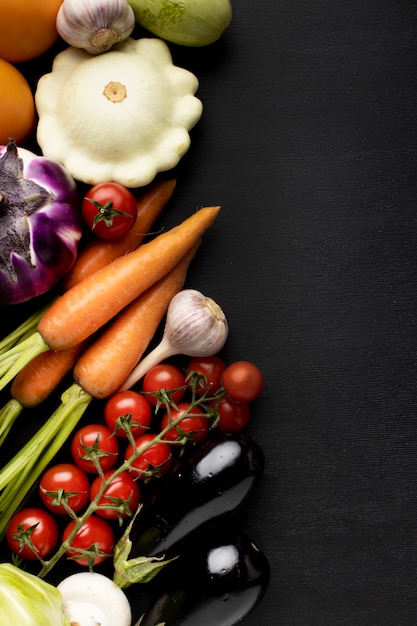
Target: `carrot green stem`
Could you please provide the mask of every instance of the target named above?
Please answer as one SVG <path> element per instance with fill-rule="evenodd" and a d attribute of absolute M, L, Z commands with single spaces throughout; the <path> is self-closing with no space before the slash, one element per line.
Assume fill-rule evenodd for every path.
<path fill-rule="evenodd" d="M 79 421 L 92 400 L 92 396 L 87 393 L 78 385 L 74 383 L 61 395 L 61 404 L 44 424 L 19 452 L 0 472 L 0 487 L 2 491 L 0 495 L 0 541 L 2 540 L 9 521 L 30 491 L 45 468 L 64 444 Z"/>
<path fill-rule="evenodd" d="M 0 341 L 0 355 L 2 355 L 19 342 L 31 334 L 35 331 L 38 323 L 49 305 L 39 310 L 34 313 L 15 329 L 7 335 L 4 339 Z"/>
<path fill-rule="evenodd" d="M 41 353 L 46 351 L 49 347 L 41 335 L 35 329 L 34 332 L 2 354 L 0 354 L 0 390 L 4 388 L 21 370 L 26 365 L 36 356 Z"/>
<path fill-rule="evenodd" d="M 0 411 L 0 446 L 3 444 L 9 432 L 15 421 L 22 411 L 23 407 L 17 400 L 11 399 Z"/>

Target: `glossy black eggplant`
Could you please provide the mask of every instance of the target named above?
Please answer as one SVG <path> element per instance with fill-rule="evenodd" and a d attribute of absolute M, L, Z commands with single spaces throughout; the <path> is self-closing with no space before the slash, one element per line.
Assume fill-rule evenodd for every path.
<path fill-rule="evenodd" d="M 251 612 L 259 603 L 264 595 L 269 583 L 270 570 L 267 558 L 245 534 L 228 531 L 218 531 L 203 536 L 175 561 L 169 564 L 158 579 L 158 589 L 151 604 L 135 626 L 196 626 L 196 624 L 210 626 L 231 626 L 236 624 Z"/>
<path fill-rule="evenodd" d="M 145 557 L 171 556 L 179 552 L 178 543 L 197 529 L 202 527 L 219 518 L 240 508 L 249 497 L 259 482 L 264 470 L 264 455 L 258 444 L 246 434 L 238 433 L 213 437 L 204 444 L 195 449 L 191 456 L 184 456 L 170 474 L 162 480 L 160 487 L 145 504 L 137 516 L 130 530 L 130 539 L 132 543 L 130 557 L 147 556 Z"/>

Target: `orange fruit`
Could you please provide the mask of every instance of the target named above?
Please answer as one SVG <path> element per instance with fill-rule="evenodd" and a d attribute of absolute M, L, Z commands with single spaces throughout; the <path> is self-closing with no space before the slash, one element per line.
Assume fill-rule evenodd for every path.
<path fill-rule="evenodd" d="M 58 39 L 58 32 L 56 28 L 56 17 L 63 0 L 0 0 L 0 57 L 12 63 L 18 63 L 34 59 L 48 50 Z"/>
<path fill-rule="evenodd" d="M 0 58 L 0 144 L 4 145 L 8 143 L 9 138 L 14 138 L 17 144 L 22 143 L 34 131 L 35 123 L 35 106 L 33 94 L 27 81 L 18 69 L 8 62 Z"/>

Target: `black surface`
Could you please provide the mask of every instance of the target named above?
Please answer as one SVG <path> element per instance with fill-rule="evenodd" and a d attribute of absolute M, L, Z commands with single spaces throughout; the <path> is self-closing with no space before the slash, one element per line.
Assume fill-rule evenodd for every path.
<path fill-rule="evenodd" d="M 229 319 L 231 331 L 224 358 L 256 361 L 266 376 L 264 393 L 254 406 L 250 432 L 264 449 L 267 465 L 264 481 L 241 519 L 241 526 L 270 557 L 271 584 L 262 605 L 244 621 L 247 626 L 414 626 L 417 622 L 417 532 L 416 299 L 417 2 L 406 0 L 236 0 L 230 31 L 208 51 L 173 49 L 175 62 L 195 70 L 200 80 L 199 94 L 205 106 L 203 117 L 193 133 L 193 146 L 178 168 L 178 187 L 171 219 L 173 223 L 199 205 L 222 204 L 222 215 L 205 239 L 188 281 L 221 303 Z"/>

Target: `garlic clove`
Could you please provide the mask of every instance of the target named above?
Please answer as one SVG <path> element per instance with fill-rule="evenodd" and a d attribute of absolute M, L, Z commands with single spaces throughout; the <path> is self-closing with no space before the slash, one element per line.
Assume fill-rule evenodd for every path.
<path fill-rule="evenodd" d="M 200 291 L 192 289 L 184 289 L 173 297 L 167 311 L 165 327 L 162 339 L 158 346 L 143 359 L 138 364 L 131 372 L 120 390 L 125 390 L 130 388 L 140 380 L 151 368 L 169 357 L 180 354 L 191 357 L 198 356 L 212 356 L 222 349 L 228 337 L 228 324 L 226 316 L 220 306 L 212 299 L 204 295 Z"/>
<path fill-rule="evenodd" d="M 61 38 L 72 46 L 84 49 L 91 54 L 100 54 L 107 51 L 115 44 L 127 38 L 133 31 L 135 24 L 135 16 L 133 10 L 126 0 L 64 0 L 57 14 L 56 26 Z"/>

